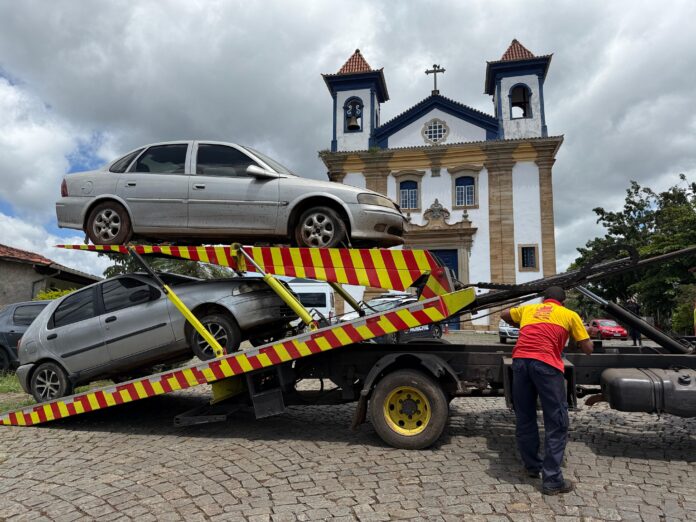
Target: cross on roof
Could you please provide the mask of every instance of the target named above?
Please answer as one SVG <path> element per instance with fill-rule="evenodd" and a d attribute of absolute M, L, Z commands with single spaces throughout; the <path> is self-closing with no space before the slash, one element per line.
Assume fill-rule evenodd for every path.
<path fill-rule="evenodd" d="M 441 66 L 437 64 L 433 64 L 433 69 L 427 70 L 425 72 L 426 75 L 433 74 L 434 76 L 434 89 L 432 90 L 432 94 L 439 94 L 439 90 L 437 88 L 437 73 L 444 73 L 446 69 L 439 67 Z"/>

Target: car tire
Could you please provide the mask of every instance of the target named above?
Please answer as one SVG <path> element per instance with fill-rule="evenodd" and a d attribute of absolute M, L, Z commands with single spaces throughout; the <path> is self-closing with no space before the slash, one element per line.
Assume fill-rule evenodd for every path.
<path fill-rule="evenodd" d="M 507 338 L 505 337 L 499 336 L 499 343 L 502 344 L 506 344 L 507 342 Z"/>
<path fill-rule="evenodd" d="M 228 354 L 234 352 L 238 351 L 241 343 L 241 332 L 235 320 L 229 316 L 221 314 L 209 314 L 198 318 L 203 325 L 213 336 L 218 341 Z M 213 349 L 202 337 L 195 329 L 191 328 L 188 341 L 193 354 L 201 360 L 210 360 L 215 358 L 215 354 Z"/>
<path fill-rule="evenodd" d="M 370 411 L 371 421 L 376 432 L 388 444 L 399 449 L 423 449 L 433 444 L 440 437 L 448 419 L 449 410 L 447 398 L 441 386 L 429 376 L 422 372 L 410 369 L 401 369 L 388 374 L 378 382 L 370 399 Z"/>
<path fill-rule="evenodd" d="M 51 362 L 44 362 L 37 367 L 33 372 L 30 381 L 30 390 L 35 400 L 39 403 L 52 400 L 72 394 L 73 386 L 64 370 L 57 363 Z"/>
<path fill-rule="evenodd" d="M 443 333 L 442 326 L 440 325 L 434 325 L 432 329 L 432 331 L 433 337 L 438 339 L 442 338 Z"/>
<path fill-rule="evenodd" d="M 9 372 L 12 368 L 10 359 L 9 355 L 4 347 L 0 345 L 0 374 Z"/>
<path fill-rule="evenodd" d="M 304 211 L 295 226 L 295 241 L 299 247 L 304 247 L 333 248 L 342 244 L 346 238 L 346 226 L 337 212 L 329 207 L 320 206 L 310 208 Z"/>
<path fill-rule="evenodd" d="M 86 233 L 94 245 L 118 245 L 125 244 L 130 238 L 132 234 L 130 218 L 124 207 L 118 203 L 113 201 L 106 201 L 95 206 L 90 213 L 86 225 Z"/>

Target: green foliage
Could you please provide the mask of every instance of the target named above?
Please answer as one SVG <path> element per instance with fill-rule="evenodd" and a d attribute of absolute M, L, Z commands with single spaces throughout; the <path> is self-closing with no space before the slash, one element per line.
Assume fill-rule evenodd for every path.
<path fill-rule="evenodd" d="M 39 292 L 33 299 L 34 301 L 45 300 L 53 300 L 68 294 L 76 290 L 72 287 L 71 289 L 59 290 L 44 290 Z"/>
<path fill-rule="evenodd" d="M 672 316 L 672 330 L 676 333 L 684 335 L 694 335 L 694 310 L 696 307 L 696 284 L 691 285 L 684 285 L 679 289 L 677 297 L 677 303 Z"/>
<path fill-rule="evenodd" d="M 696 183 L 687 181 L 686 176 L 680 173 L 678 183 L 663 192 L 656 192 L 633 181 L 627 191 L 623 209 L 614 213 L 601 208 L 593 209 L 598 217 L 597 221 L 606 228 L 606 235 L 588 241 L 585 248 L 578 248 L 580 255 L 571 267 L 577 267 L 587 263 L 593 257 L 618 244 L 629 245 L 637 249 L 641 257 L 648 257 L 696 245 Z M 666 322 L 676 305 L 680 286 L 694 282 L 694 275 L 688 270 L 696 265 L 696 256 L 687 256 L 638 271 L 618 275 L 591 286 L 593 291 L 610 300 L 622 302 L 635 297 L 641 305 L 643 315 L 651 315 L 661 322 Z M 610 258 L 624 257 L 619 255 Z"/>

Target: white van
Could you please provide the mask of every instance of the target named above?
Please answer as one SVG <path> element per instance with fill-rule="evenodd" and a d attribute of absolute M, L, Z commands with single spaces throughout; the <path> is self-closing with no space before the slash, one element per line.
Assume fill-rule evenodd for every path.
<path fill-rule="evenodd" d="M 334 291 L 328 283 L 298 278 L 288 281 L 288 284 L 293 292 L 295 293 L 302 304 L 310 313 L 315 310 L 322 314 L 325 318 L 330 320 L 335 317 L 335 304 Z"/>

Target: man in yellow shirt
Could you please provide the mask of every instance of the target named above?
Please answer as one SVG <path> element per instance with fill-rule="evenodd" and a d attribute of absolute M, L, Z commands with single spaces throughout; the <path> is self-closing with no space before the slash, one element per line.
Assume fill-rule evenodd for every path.
<path fill-rule="evenodd" d="M 517 421 L 516 436 L 518 450 L 530 477 L 537 477 L 542 473 L 542 494 L 553 495 L 570 492 L 574 487 L 572 482 L 563 478 L 561 468 L 567 437 L 569 422 L 564 369 L 561 354 L 571 334 L 581 351 L 589 355 L 593 350 L 593 344 L 578 314 L 564 307 L 565 291 L 559 287 L 549 287 L 544 293 L 543 303 L 525 305 L 505 310 L 500 314 L 503 320 L 520 328 L 520 334 L 512 353 L 513 361 L 513 401 Z M 536 408 L 537 398 L 541 400 L 545 433 L 545 455 L 542 461 L 539 455 L 539 437 Z"/>

